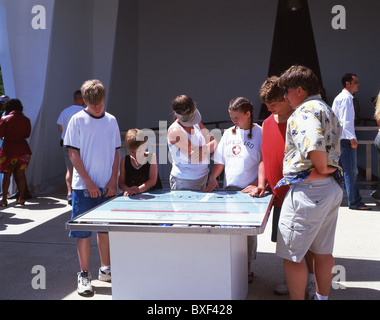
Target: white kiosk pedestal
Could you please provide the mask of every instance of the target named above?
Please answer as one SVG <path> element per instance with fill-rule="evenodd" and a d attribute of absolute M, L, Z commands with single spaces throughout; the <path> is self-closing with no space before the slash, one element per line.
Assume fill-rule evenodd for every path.
<path fill-rule="evenodd" d="M 117 197 L 101 205 L 70 221 L 65 225 L 71 230 L 108 231 L 110 236 L 112 287 L 113 299 L 157 300 L 222 300 L 245 299 L 248 292 L 248 279 L 247 237 L 263 233 L 272 205 L 273 197 L 255 198 L 237 191 L 222 191 L 207 193 L 192 191 L 179 191 L 162 190 L 129 197 Z"/>
<path fill-rule="evenodd" d="M 247 236 L 235 235 L 161 233 L 118 232 L 110 232 L 110 242 L 112 273 L 112 299 L 163 300 L 227 300 L 246 299 L 248 292 L 247 273 Z"/>

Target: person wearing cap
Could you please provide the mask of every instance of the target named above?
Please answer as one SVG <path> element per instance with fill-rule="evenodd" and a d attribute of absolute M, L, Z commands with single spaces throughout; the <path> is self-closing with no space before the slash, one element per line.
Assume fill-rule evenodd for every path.
<path fill-rule="evenodd" d="M 191 97 L 184 95 L 180 95 L 175 98 L 172 104 L 175 120 L 168 129 L 168 143 L 169 149 L 172 159 L 172 168 L 169 181 L 171 189 L 184 190 L 201 190 L 206 186 L 208 177 L 210 154 L 214 152 L 217 142 L 207 129 L 201 122 L 202 117 Z"/>

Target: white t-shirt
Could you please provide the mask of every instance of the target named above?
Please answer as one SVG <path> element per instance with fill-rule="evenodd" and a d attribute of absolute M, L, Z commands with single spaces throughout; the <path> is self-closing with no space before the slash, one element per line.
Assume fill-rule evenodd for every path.
<path fill-rule="evenodd" d="M 208 166 L 209 162 L 209 159 L 203 159 L 201 163 L 191 163 L 191 160 L 177 148 L 177 146 L 168 142 L 169 149 L 172 159 L 172 166 L 171 175 L 178 178 L 192 180 L 199 179 L 203 177 L 208 174 L 209 170 Z M 202 146 L 206 144 L 205 139 L 198 124 L 194 125 L 194 133 L 191 135 L 184 130 L 181 125 L 175 122 L 169 127 L 168 132 L 174 128 L 178 127 L 186 134 L 188 138 L 191 142 L 193 146 Z"/>
<path fill-rule="evenodd" d="M 64 109 L 61 113 L 56 123 L 59 125 L 61 125 L 63 130 L 61 136 L 61 137 L 63 140 L 66 132 L 67 126 L 72 116 L 78 112 L 84 110 L 84 107 L 77 105 L 73 105 L 69 107 Z"/>
<path fill-rule="evenodd" d="M 64 146 L 74 148 L 79 150 L 81 159 L 88 174 L 97 187 L 104 188 L 111 178 L 112 170 L 112 166 L 114 162 L 116 149 L 121 148 L 121 140 L 119 127 L 116 118 L 110 114 L 106 112 L 102 117 L 98 118 L 94 117 L 84 110 L 74 114 L 69 122 L 64 140 Z M 72 183 L 73 189 L 84 190 L 86 186 L 83 180 L 74 168 Z"/>
<path fill-rule="evenodd" d="M 233 186 L 240 188 L 245 188 L 258 177 L 258 168 L 261 158 L 261 152 L 262 130 L 261 126 L 255 125 L 252 130 L 252 138 L 248 139 L 249 130 L 243 130 L 237 127 L 235 135 L 232 131 L 233 127 L 226 129 L 220 142 L 217 147 L 213 157 L 214 163 L 224 164 L 224 188 Z"/>

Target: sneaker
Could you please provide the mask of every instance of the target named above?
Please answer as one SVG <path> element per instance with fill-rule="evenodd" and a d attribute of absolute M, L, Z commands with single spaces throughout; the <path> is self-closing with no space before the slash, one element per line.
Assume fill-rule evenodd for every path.
<path fill-rule="evenodd" d="M 277 294 L 281 295 L 285 295 L 289 293 L 288 288 L 286 282 L 284 282 L 279 284 L 275 287 L 274 292 Z"/>
<path fill-rule="evenodd" d="M 111 270 L 110 266 L 109 266 L 102 268 L 104 267 L 99 268 L 98 279 L 105 282 L 111 281 Z"/>
<path fill-rule="evenodd" d="M 78 294 L 84 296 L 92 296 L 93 294 L 93 289 L 91 283 L 91 277 L 86 270 L 81 272 L 78 272 L 78 276 L 77 281 L 78 281 L 77 290 Z"/>

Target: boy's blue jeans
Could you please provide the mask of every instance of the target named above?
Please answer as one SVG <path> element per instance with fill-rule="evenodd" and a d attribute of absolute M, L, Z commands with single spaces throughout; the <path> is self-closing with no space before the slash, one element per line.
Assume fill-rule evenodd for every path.
<path fill-rule="evenodd" d="M 105 197 L 103 189 L 99 188 L 103 196 L 97 198 L 93 198 L 89 197 L 87 190 L 72 190 L 72 219 L 73 219 L 80 215 L 112 198 L 110 197 Z M 85 239 L 91 237 L 92 232 L 88 231 L 70 231 L 69 236 L 70 237 L 78 239 Z"/>
<path fill-rule="evenodd" d="M 364 206 L 361 195 L 360 196 L 359 188 L 356 182 L 356 178 L 358 173 L 357 164 L 357 149 L 352 148 L 350 140 L 346 139 L 341 139 L 341 152 L 340 163 L 343 169 L 344 173 L 345 187 L 347 192 L 348 198 L 348 207 L 354 209 L 358 209 Z"/>

